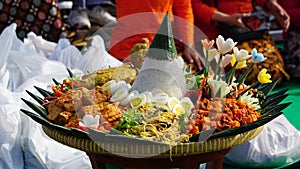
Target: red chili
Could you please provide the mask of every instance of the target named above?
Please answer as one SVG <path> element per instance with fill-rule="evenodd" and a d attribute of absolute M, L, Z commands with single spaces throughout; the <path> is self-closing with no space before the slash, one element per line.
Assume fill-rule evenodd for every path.
<path fill-rule="evenodd" d="M 56 86 L 52 86 L 52 89 L 55 95 L 55 96 L 60 97 L 62 94 L 62 92 L 61 92 L 54 87 Z"/>
<path fill-rule="evenodd" d="M 63 82 L 63 85 L 66 85 L 71 87 L 72 90 L 73 88 L 73 84 L 70 82 Z"/>
<path fill-rule="evenodd" d="M 86 126 L 77 126 L 76 128 L 84 131 L 88 131 Z"/>

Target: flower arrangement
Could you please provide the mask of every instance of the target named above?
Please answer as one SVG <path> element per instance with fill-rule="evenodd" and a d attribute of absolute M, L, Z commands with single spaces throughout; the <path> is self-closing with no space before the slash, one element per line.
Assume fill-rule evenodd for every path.
<path fill-rule="evenodd" d="M 262 116 L 261 111 L 261 105 L 263 100 L 259 98 L 263 94 L 258 90 L 254 88 L 261 84 L 261 85 L 273 82 L 270 80 L 271 76 L 266 71 L 266 69 L 262 69 L 258 75 L 256 83 L 247 86 L 244 82 L 254 63 L 262 62 L 266 60 L 262 53 L 258 53 L 256 49 L 252 50 L 251 55 L 244 49 L 239 50 L 235 45 L 238 44 L 230 38 L 225 40 L 220 34 L 216 40 L 217 48 L 213 48 L 215 41 L 213 40 L 209 41 L 206 39 L 202 40 L 203 49 L 205 58 L 205 66 L 201 74 L 195 75 L 191 72 L 186 72 L 187 81 L 190 82 L 190 90 L 194 90 L 198 91 L 198 95 L 196 103 L 197 108 L 194 111 L 190 117 L 187 127 L 187 131 L 195 135 L 204 130 L 214 129 L 214 132 L 223 131 L 223 130 L 238 127 L 255 122 Z M 252 63 L 241 77 L 235 77 L 235 73 L 236 69 L 247 67 L 246 60 L 252 57 Z M 215 62 L 215 67 L 211 66 L 211 62 Z M 231 68 L 227 71 L 224 71 L 227 66 Z M 233 54 L 228 52 L 233 51 Z"/>

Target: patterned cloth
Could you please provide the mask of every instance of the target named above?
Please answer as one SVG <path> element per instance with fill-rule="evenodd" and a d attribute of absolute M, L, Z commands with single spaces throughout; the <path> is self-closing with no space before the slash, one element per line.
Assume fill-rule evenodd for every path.
<path fill-rule="evenodd" d="M 57 4 L 57 0 L 0 0 L 0 32 L 2 32 L 4 28 L 13 23 L 17 23 L 17 36 L 23 40 L 30 31 L 42 36 L 44 39 L 57 42 L 62 33 L 64 29 L 61 16 Z"/>

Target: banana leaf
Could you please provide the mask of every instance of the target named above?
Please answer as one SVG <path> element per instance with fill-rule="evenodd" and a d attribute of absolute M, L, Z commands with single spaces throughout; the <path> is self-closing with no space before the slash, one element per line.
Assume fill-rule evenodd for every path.
<path fill-rule="evenodd" d="M 48 114 L 46 110 L 42 107 L 31 102 L 22 98 L 21 98 L 23 102 L 27 105 L 33 110 L 37 113 L 44 118 L 46 118 Z"/>
<path fill-rule="evenodd" d="M 54 78 L 52 78 L 52 82 L 53 81 L 55 85 L 61 85 L 61 83 L 60 83 Z"/>
<path fill-rule="evenodd" d="M 54 93 L 51 92 L 36 86 L 33 87 L 41 94 L 41 95 L 45 97 L 54 96 Z"/>
<path fill-rule="evenodd" d="M 285 94 L 289 89 L 286 89 L 282 90 L 278 92 L 273 93 L 269 95 L 268 95 L 266 99 L 270 99 L 271 98 L 280 96 Z"/>
<path fill-rule="evenodd" d="M 40 97 L 34 94 L 27 90 L 25 90 L 31 97 L 41 105 L 45 103 L 46 103 L 46 101 Z"/>
<path fill-rule="evenodd" d="M 87 139 L 91 139 L 88 134 L 88 132 L 75 128 L 70 128 L 71 132 L 72 135 L 77 137 L 80 138 Z"/>
<path fill-rule="evenodd" d="M 262 114 L 267 114 L 265 113 L 271 114 L 273 115 L 274 113 L 279 112 L 286 108 L 287 107 L 291 104 L 293 103 L 291 102 L 287 102 L 289 103 L 286 103 L 275 105 L 268 107 L 263 110 L 265 112 Z"/>
<path fill-rule="evenodd" d="M 267 84 L 263 84 L 258 87 L 258 90 L 263 92 L 266 96 L 269 95 L 271 91 L 272 91 L 279 81 L 279 78 L 275 79 L 277 80 L 272 81 L 272 82 Z"/>
<path fill-rule="evenodd" d="M 167 13 L 164 18 L 159 29 L 155 35 L 155 36 L 146 54 L 146 58 L 147 57 L 158 60 L 167 60 L 171 61 L 175 59 L 178 55 L 176 50 L 175 43 L 173 37 L 172 29 L 170 21 L 169 14 Z"/>
<path fill-rule="evenodd" d="M 264 103 L 263 102 L 261 106 L 264 110 L 264 108 L 270 107 L 274 105 L 277 105 L 278 104 L 286 98 L 289 94 L 284 94 L 282 95 L 278 95 L 274 97 L 268 97 Z"/>
<path fill-rule="evenodd" d="M 73 79 L 74 75 L 73 73 L 68 67 L 67 69 L 68 73 L 71 79 L 72 77 Z"/>
<path fill-rule="evenodd" d="M 22 112 L 38 123 L 45 126 L 52 128 L 57 131 L 67 136 L 75 136 L 79 138 L 88 139 L 90 140 L 90 138 L 87 133 L 81 130 L 74 128 L 67 128 L 53 123 L 49 121 L 45 118 L 41 116 L 26 110 L 22 109 L 20 111 Z"/>
<path fill-rule="evenodd" d="M 38 123 L 39 123 L 46 126 L 51 126 L 54 125 L 45 118 L 41 116 L 26 110 L 22 109 L 20 109 L 20 111 L 32 118 L 32 119 Z"/>

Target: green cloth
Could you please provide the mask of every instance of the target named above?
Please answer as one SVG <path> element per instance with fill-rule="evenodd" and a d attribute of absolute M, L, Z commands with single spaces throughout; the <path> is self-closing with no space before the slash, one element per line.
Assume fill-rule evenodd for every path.
<path fill-rule="evenodd" d="M 279 87 L 274 90 L 275 91 L 279 91 L 285 89 L 289 89 L 289 91 L 287 93 L 290 95 L 282 102 L 292 102 L 292 104 L 290 106 L 283 110 L 283 113 L 290 122 L 299 130 L 300 130 L 300 82 L 295 82 L 291 81 L 289 82 L 285 82 Z"/>

